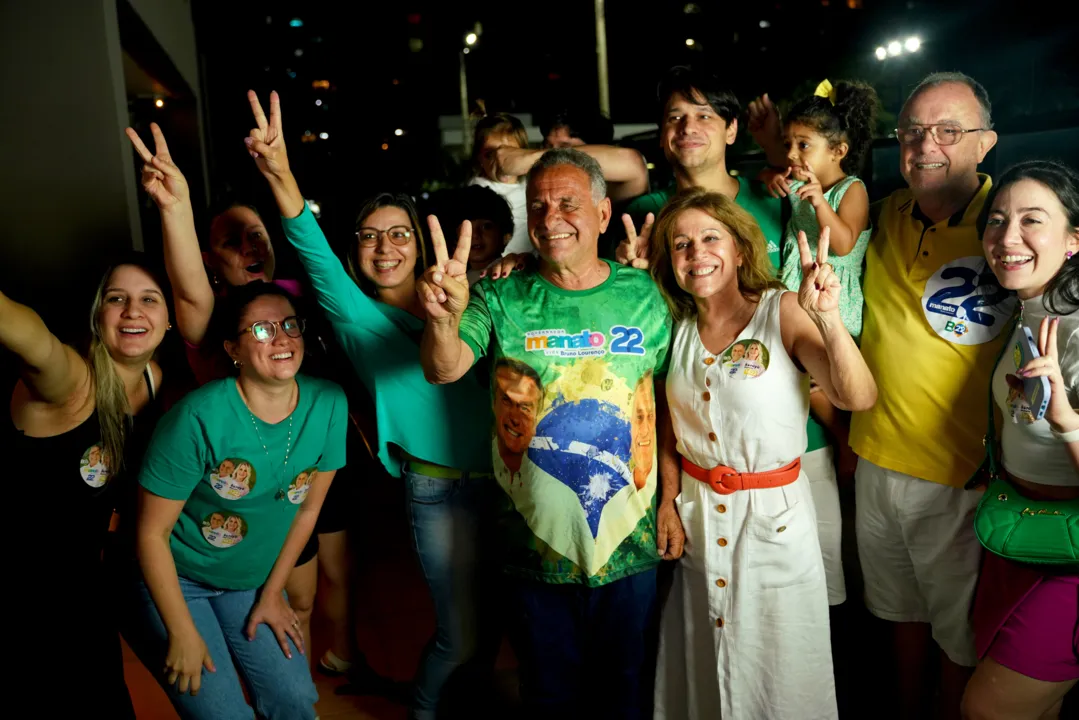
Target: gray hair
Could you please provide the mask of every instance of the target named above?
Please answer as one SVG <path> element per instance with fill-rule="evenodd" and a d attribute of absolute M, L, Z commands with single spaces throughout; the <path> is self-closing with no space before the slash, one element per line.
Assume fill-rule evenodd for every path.
<path fill-rule="evenodd" d="M 991 112 L 991 105 L 988 94 L 984 87 L 977 81 L 964 73 L 954 71 L 952 72 L 937 72 L 929 74 L 913 89 L 904 103 L 903 110 L 907 108 L 915 97 L 926 90 L 946 84 L 960 84 L 969 88 L 974 95 L 979 105 L 982 128 L 987 129 L 992 129 Z"/>
<path fill-rule="evenodd" d="M 572 148 L 555 148 L 546 151 L 532 167 L 529 172 L 527 178 L 528 184 L 532 184 L 536 176 L 545 170 L 564 165 L 572 166 L 582 170 L 588 174 L 591 186 L 592 203 L 597 204 L 605 198 L 607 193 L 607 184 L 600 166 L 596 160 L 587 154 Z"/>

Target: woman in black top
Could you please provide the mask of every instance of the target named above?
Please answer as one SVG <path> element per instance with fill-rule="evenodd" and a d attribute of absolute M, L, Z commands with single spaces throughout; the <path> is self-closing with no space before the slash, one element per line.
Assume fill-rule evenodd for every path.
<path fill-rule="evenodd" d="M 113 512 L 138 460 L 140 443 L 134 436 L 135 418 L 146 414 L 162 381 L 161 369 L 152 358 L 170 325 L 163 285 L 135 259 L 110 267 L 101 280 L 90 314 L 92 340 L 85 356 L 58 340 L 34 311 L 0 293 L 0 344 L 21 360 L 21 374 L 10 400 L 10 421 L 3 433 L 8 477 L 19 485 L 21 501 L 12 504 L 7 548 L 23 548 L 10 554 L 17 569 L 12 577 L 25 594 L 17 614 L 12 617 L 16 637 L 25 632 L 18 665 L 25 674 L 15 682 L 21 694 L 47 699 L 50 713 L 72 717 L 91 708 L 104 718 L 135 718 L 124 681 L 119 638 L 112 619 L 112 601 L 100 560 Z"/>

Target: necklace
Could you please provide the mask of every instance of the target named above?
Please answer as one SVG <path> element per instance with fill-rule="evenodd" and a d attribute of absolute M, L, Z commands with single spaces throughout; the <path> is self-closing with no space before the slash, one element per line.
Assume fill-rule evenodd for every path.
<path fill-rule="evenodd" d="M 289 415 L 289 431 L 283 467 L 287 479 L 287 468 L 291 447 L 292 426 L 293 422 L 293 414 Z M 260 443 L 263 447 L 267 459 L 269 462 L 269 452 L 262 438 L 253 414 L 249 412 L 252 423 Z M 275 499 L 280 500 L 286 497 L 284 490 L 280 489 L 275 495 Z"/>

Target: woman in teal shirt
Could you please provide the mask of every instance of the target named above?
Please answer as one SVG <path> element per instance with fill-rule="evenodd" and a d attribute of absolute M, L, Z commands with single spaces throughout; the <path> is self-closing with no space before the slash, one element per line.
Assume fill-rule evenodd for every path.
<path fill-rule="evenodd" d="M 282 131 L 278 94 L 271 94 L 271 113 L 268 121 L 254 92 L 248 94 L 258 126 L 244 142 L 270 185 L 281 213 L 285 234 L 296 249 L 339 342 L 375 401 L 380 459 L 390 474 L 405 478 L 415 549 L 434 601 L 438 627 L 416 677 L 412 713 L 413 718 L 433 718 L 442 689 L 454 670 L 474 655 L 477 644 L 477 606 L 479 506 L 484 489 L 491 480 L 491 414 L 487 387 L 472 374 L 451 385 L 433 386 L 425 380 L 419 357 L 419 343 L 426 317 L 415 291 L 415 279 L 427 265 L 416 210 L 407 196 L 380 195 L 366 205 L 357 219 L 357 241 L 349 251 L 349 273 L 333 253 L 290 172 Z"/>
<path fill-rule="evenodd" d="M 304 653 L 301 627 L 283 592 L 287 579 L 310 535 L 335 472 L 345 464 L 346 396 L 333 382 L 297 374 L 304 356 L 303 325 L 288 294 L 274 285 L 255 283 L 232 290 L 223 315 L 232 338 L 223 343 L 240 377 L 214 381 L 189 394 L 162 419 L 148 449 L 140 475 L 141 490 L 136 531 L 138 555 L 144 581 L 139 583 L 123 634 L 140 659 L 156 675 L 182 718 L 198 719 L 251 717 L 240 682 L 240 669 L 260 718 L 313 719 L 317 696 L 305 658 L 293 656 L 293 647 Z"/>

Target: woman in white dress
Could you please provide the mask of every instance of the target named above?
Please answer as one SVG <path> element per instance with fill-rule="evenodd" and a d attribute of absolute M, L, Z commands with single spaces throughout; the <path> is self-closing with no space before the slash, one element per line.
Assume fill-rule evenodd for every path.
<path fill-rule="evenodd" d="M 680 517 L 685 535 L 684 555 L 662 614 L 655 714 L 656 719 L 805 720 L 837 717 L 830 644 L 827 590 L 810 487 L 798 461 L 806 449 L 810 373 L 837 408 L 867 410 L 876 400 L 876 384 L 839 315 L 840 283 L 827 262 L 828 234 L 821 234 L 817 259 L 812 258 L 804 234 L 799 235 L 804 281 L 798 294 L 784 292 L 769 264 L 764 237 L 753 218 L 725 196 L 694 188 L 670 200 L 655 226 L 651 271 L 670 306 L 676 322 L 666 386 L 670 411 L 662 427 L 660 527 Z M 753 349 L 755 372 L 730 374 L 722 369 L 726 353 L 736 343 Z"/>

